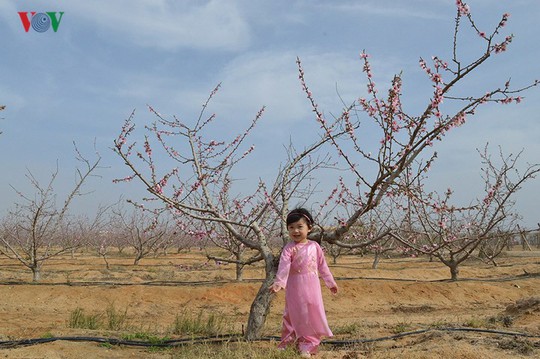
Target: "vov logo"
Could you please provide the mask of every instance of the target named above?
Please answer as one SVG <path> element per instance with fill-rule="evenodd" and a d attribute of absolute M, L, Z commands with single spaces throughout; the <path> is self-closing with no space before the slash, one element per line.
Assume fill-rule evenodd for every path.
<path fill-rule="evenodd" d="M 25 32 L 29 32 L 30 27 L 35 31 L 41 33 L 48 31 L 52 27 L 53 31 L 57 32 L 59 26 L 63 16 L 64 12 L 18 12 Z"/>

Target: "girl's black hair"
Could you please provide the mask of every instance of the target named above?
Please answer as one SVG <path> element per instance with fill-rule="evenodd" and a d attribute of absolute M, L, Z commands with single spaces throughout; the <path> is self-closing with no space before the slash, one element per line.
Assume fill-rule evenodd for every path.
<path fill-rule="evenodd" d="M 314 225 L 314 221 L 312 216 L 309 211 L 304 208 L 296 208 L 289 212 L 287 216 L 286 221 L 287 226 L 298 221 L 302 218 L 304 218 L 308 223 L 310 227 Z"/>

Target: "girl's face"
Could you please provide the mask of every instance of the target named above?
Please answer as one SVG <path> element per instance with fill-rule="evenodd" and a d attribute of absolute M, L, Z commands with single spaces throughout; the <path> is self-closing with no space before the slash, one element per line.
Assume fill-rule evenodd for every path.
<path fill-rule="evenodd" d="M 307 242 L 307 237 L 311 229 L 311 228 L 308 224 L 307 220 L 305 218 L 301 218 L 301 219 L 288 225 L 288 232 L 291 239 L 297 243 L 303 243 Z"/>

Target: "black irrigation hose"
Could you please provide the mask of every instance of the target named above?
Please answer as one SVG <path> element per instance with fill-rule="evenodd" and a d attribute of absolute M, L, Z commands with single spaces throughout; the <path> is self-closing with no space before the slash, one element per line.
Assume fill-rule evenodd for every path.
<path fill-rule="evenodd" d="M 535 335 L 526 333 L 502 331 L 496 330 L 486 329 L 447 327 L 449 328 L 433 328 L 417 330 L 417 331 L 406 332 L 390 336 L 375 338 L 371 338 L 351 340 L 330 340 L 321 342 L 324 344 L 334 346 L 346 346 L 356 344 L 368 343 L 382 341 L 398 339 L 403 337 L 431 332 L 471 332 L 495 334 L 511 336 L 517 336 L 529 338 L 536 338 L 540 339 L 540 335 Z"/>
<path fill-rule="evenodd" d="M 215 285 L 222 285 L 235 282 L 207 280 L 209 281 L 151 281 L 135 283 L 136 282 L 122 282 L 100 281 L 94 281 L 76 282 L 72 281 L 68 282 L 33 282 L 11 281 L 0 281 L 0 285 L 9 285 L 16 286 L 14 285 L 26 286 L 24 285 L 33 286 L 82 286 L 80 287 L 89 286 L 111 286 L 109 287 L 122 286 L 192 286 Z M 262 279 L 257 281 L 262 282 Z M 246 280 L 247 283 L 250 280 Z"/>
<path fill-rule="evenodd" d="M 127 340 L 114 338 L 96 337 L 55 337 L 45 338 L 25 339 L 9 341 L 0 341 L 0 349 L 34 345 L 39 344 L 43 344 L 58 341 L 87 342 L 95 342 L 104 344 L 146 347 L 169 347 L 207 343 L 221 343 L 233 340 L 241 340 L 243 339 L 242 335 L 232 334 L 226 335 L 178 339 L 166 340 L 154 342 L 134 340 Z"/>
<path fill-rule="evenodd" d="M 189 345 L 208 343 L 214 343 L 218 344 L 233 341 L 245 341 L 244 337 L 239 334 L 226 335 L 178 339 L 166 340 L 154 342 L 98 337 L 57 337 L 45 338 L 25 339 L 10 341 L 0 341 L 0 349 L 13 348 L 23 346 L 29 346 L 39 344 L 43 344 L 58 341 L 87 342 L 95 342 L 105 344 L 144 347 L 175 347 Z M 540 339 L 540 335 L 535 335 L 526 333 L 503 331 L 487 329 L 465 328 L 453 328 L 433 328 L 425 329 L 376 338 L 370 338 L 346 340 L 324 340 L 322 344 L 335 347 L 349 346 L 351 345 L 398 339 L 403 337 L 431 332 L 471 332 L 484 333 Z M 279 337 L 271 336 L 256 339 L 255 341 L 275 341 L 280 339 Z"/>
<path fill-rule="evenodd" d="M 149 281 L 136 283 L 132 282 L 91 281 L 81 281 L 55 282 L 51 283 L 45 282 L 2 281 L 0 281 L 0 285 L 21 285 L 44 286 L 125 286 L 192 286 L 215 285 L 224 285 L 239 282 L 224 280 L 205 280 L 201 281 Z M 425 283 L 452 282 L 452 279 L 422 280 L 417 279 L 399 278 L 373 277 L 366 277 L 360 276 L 358 277 L 334 277 L 338 281 L 361 280 L 386 281 Z M 479 282 L 505 282 L 519 280 L 532 279 L 540 277 L 540 272 L 535 273 L 526 273 L 514 276 L 499 278 L 460 278 L 458 282 L 478 281 Z M 262 279 L 244 279 L 241 283 L 259 283 L 263 281 Z"/>

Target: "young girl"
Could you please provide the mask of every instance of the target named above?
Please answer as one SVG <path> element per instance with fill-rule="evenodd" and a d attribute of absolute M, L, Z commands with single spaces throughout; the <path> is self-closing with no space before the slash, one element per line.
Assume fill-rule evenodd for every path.
<path fill-rule="evenodd" d="M 278 348 L 284 349 L 287 345 L 296 343 L 302 357 L 309 357 L 317 352 L 322 336 L 333 336 L 328 325 L 323 304 L 319 275 L 332 293 L 336 294 L 339 289 L 328 267 L 322 250 L 318 243 L 308 240 L 308 235 L 313 225 L 313 218 L 306 209 L 300 208 L 292 211 L 288 214 L 286 221 L 289 235 L 292 240 L 283 248 L 275 281 L 270 288 L 271 292 L 275 293 L 282 289 L 286 288 L 281 341 Z"/>

